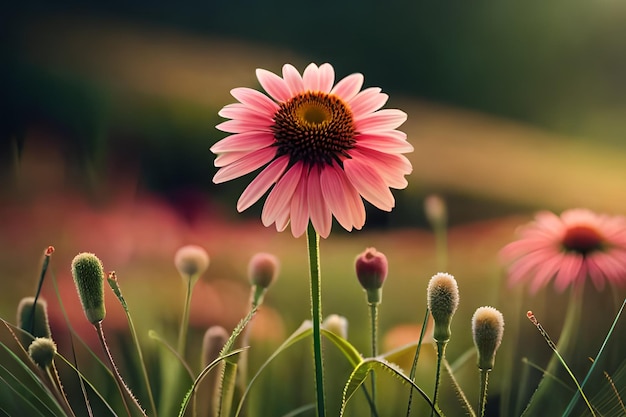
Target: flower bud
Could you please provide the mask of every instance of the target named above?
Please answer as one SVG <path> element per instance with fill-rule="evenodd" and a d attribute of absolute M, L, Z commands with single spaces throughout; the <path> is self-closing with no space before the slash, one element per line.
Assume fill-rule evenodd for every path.
<path fill-rule="evenodd" d="M 325 329 L 343 338 L 343 339 L 347 339 L 348 335 L 348 321 L 345 317 L 335 314 L 331 314 L 324 319 L 321 327 Z"/>
<path fill-rule="evenodd" d="M 194 282 L 207 270 L 210 260 L 206 250 L 200 246 L 196 245 L 187 245 L 178 249 L 174 258 L 174 262 L 177 269 L 183 278 L 184 279 L 190 279 Z"/>
<path fill-rule="evenodd" d="M 495 357 L 496 351 L 500 345 L 502 340 L 504 327 L 504 321 L 503 316 L 500 311 L 492 307 L 487 306 L 485 307 L 479 307 L 475 312 L 472 318 L 472 331 L 474 343 L 478 353 L 478 367 L 482 370 L 489 370 L 493 368 L 495 361 Z"/>
<path fill-rule="evenodd" d="M 386 257 L 382 252 L 378 252 L 375 248 L 368 248 L 356 257 L 355 263 L 356 275 L 361 285 L 366 291 L 369 303 L 380 303 L 382 296 L 382 287 L 388 272 L 388 262 Z"/>
<path fill-rule="evenodd" d="M 220 352 L 228 340 L 229 336 L 228 332 L 221 326 L 216 325 L 211 327 L 204 333 L 202 344 L 202 366 L 203 368 L 209 365 L 213 361 L 219 357 Z"/>
<path fill-rule="evenodd" d="M 452 317 L 458 307 L 459 299 L 458 285 L 454 277 L 447 273 L 438 273 L 431 278 L 428 285 L 427 294 L 427 304 L 434 320 L 434 329 L 433 338 L 438 342 L 447 342 L 451 336 L 450 325 Z"/>
<path fill-rule="evenodd" d="M 32 359 L 40 368 L 45 369 L 51 365 L 55 356 L 57 349 L 55 342 L 51 339 L 46 337 L 38 337 L 33 340 L 28 349 L 29 355 Z"/>
<path fill-rule="evenodd" d="M 251 259 L 248 265 L 248 274 L 252 289 L 251 300 L 253 305 L 257 306 L 262 304 L 264 296 L 268 288 L 277 277 L 279 269 L 279 261 L 275 256 L 268 253 L 256 253 Z"/>
<path fill-rule="evenodd" d="M 51 338 L 51 332 L 47 312 L 47 302 L 39 297 L 35 306 L 35 297 L 25 297 L 19 302 L 17 310 L 17 326 L 34 337 L 42 337 Z M 32 338 L 27 335 L 20 332 L 19 337 L 21 344 L 26 348 L 31 344 Z"/>
<path fill-rule="evenodd" d="M 267 253 L 257 253 L 250 260 L 248 268 L 248 273 L 251 284 L 262 288 L 266 289 L 276 280 L 279 270 L 279 261 L 274 255 Z"/>
<path fill-rule="evenodd" d="M 424 201 L 424 209 L 426 218 L 433 228 L 437 228 L 437 226 L 444 226 L 447 222 L 447 208 L 444 200 L 439 195 L 433 194 L 426 197 Z"/>
<path fill-rule="evenodd" d="M 93 253 L 80 253 L 73 259 L 71 268 L 73 277 L 85 315 L 89 321 L 94 325 L 102 321 L 105 317 L 106 313 L 104 301 L 104 273 L 101 261 Z"/>

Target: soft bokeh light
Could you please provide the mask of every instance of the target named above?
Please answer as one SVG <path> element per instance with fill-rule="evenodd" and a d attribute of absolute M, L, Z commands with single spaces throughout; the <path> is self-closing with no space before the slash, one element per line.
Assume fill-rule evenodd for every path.
<path fill-rule="evenodd" d="M 626 215 L 626 83 L 626 2 L 589 2 L 559 0 L 550 4 L 420 4 L 406 0 L 393 5 L 351 1 L 339 4 L 323 2 L 312 6 L 282 0 L 271 3 L 152 4 L 92 6 L 70 2 L 53 8 L 38 1 L 14 4 L 0 20 L 2 31 L 0 183 L 0 317 L 12 321 L 20 298 L 34 295 L 43 248 L 55 246 L 43 291 L 58 352 L 70 355 L 67 327 L 51 279 L 56 279 L 62 301 L 76 332 L 95 348 L 98 340 L 82 312 L 69 267 L 76 252 L 92 252 L 102 260 L 106 272 L 114 269 L 149 355 L 156 349 L 148 328 L 172 339 L 182 316 L 184 289 L 173 261 L 177 248 L 199 244 L 210 254 L 211 266 L 198 281 L 191 302 L 190 354 L 199 357 L 202 334 L 213 325 L 232 330 L 249 308 L 248 260 L 257 252 L 270 252 L 281 261 L 280 279 L 271 286 L 251 329 L 251 366 L 257 366 L 309 316 L 306 241 L 262 227 L 259 221 L 261 204 L 236 214 L 236 202 L 252 175 L 218 187 L 210 182 L 216 172 L 209 148 L 225 136 L 216 129 L 219 109 L 231 102 L 230 89 L 243 85 L 257 88 L 256 67 L 279 72 L 283 64 L 332 63 L 339 79 L 357 71 L 364 74 L 368 86 L 381 85 L 390 93 L 390 105 L 409 114 L 402 128 L 416 151 L 407 155 L 413 167 L 406 190 L 394 190 L 396 208 L 387 214 L 366 205 L 368 222 L 361 231 L 346 232 L 337 223 L 321 247 L 325 315 L 338 314 L 350 322 L 350 342 L 367 352 L 367 310 L 354 271 L 354 255 L 373 245 L 387 255 L 389 268 L 379 320 L 382 350 L 398 349 L 417 340 L 424 314 L 428 279 L 438 272 L 435 241 L 424 212 L 424 199 L 433 193 L 441 197 L 447 210 L 448 238 L 447 270 L 457 278 L 461 300 L 451 326 L 454 337 L 446 351 L 451 363 L 459 359 L 457 376 L 469 395 L 477 396 L 475 361 L 464 354 L 473 347 L 470 318 L 479 305 L 493 305 L 506 316 L 507 326 L 489 388 L 494 398 L 520 408 L 508 395 L 523 370 L 538 378 L 521 356 L 543 367 L 551 354 L 524 314 L 533 309 L 556 340 L 569 298 L 547 286 L 531 296 L 522 288 L 510 288 L 497 253 L 538 210 L 563 211 L 577 206 L 612 215 Z M 589 287 L 583 303 L 585 313 L 573 368 L 583 376 L 602 342 L 626 292 L 608 287 L 601 291 Z M 109 287 L 105 287 L 106 328 L 115 351 L 124 349 L 128 321 Z M 621 321 L 602 364 L 624 387 L 623 360 L 624 327 Z M 267 416 L 279 409 L 284 414 L 301 404 L 283 403 L 272 390 L 261 387 L 251 403 L 267 400 Z M 430 322 L 418 379 L 430 390 L 433 352 Z M 398 355 L 400 366 L 410 367 L 413 350 Z M 271 377 L 288 378 L 287 369 L 277 366 L 269 370 Z M 453 390 L 442 392 L 441 401 L 457 404 Z M 344 27 L 342 31 L 320 31 L 320 23 Z M 389 387 L 389 398 L 406 401 Z M 286 358 L 305 362 L 296 351 Z M 598 377 L 589 384 L 599 386 L 607 381 Z"/>

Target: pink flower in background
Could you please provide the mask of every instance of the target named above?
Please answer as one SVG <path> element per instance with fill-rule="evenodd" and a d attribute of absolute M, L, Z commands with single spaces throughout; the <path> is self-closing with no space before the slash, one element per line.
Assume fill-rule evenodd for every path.
<path fill-rule="evenodd" d="M 355 73 L 334 84 L 335 73 L 332 66 L 326 63 L 320 66 L 309 64 L 302 75 L 291 65 L 283 65 L 282 78 L 266 70 L 257 69 L 256 76 L 268 95 L 249 88 L 235 88 L 230 92 L 239 102 L 225 106 L 218 115 L 231 119 L 218 125 L 218 129 L 232 134 L 215 144 L 211 149 L 217 156 L 215 164 L 219 169 L 214 178 L 214 183 L 222 183 L 242 176 L 264 167 L 241 194 L 236 209 L 241 212 L 255 203 L 271 188 L 262 210 L 262 221 L 265 227 L 275 223 L 277 230 L 282 231 L 291 223 L 291 230 L 295 238 L 303 234 L 310 220 L 319 235 L 327 238 L 331 229 L 333 215 L 345 230 L 360 229 L 365 223 L 365 209 L 362 197 L 381 210 L 390 211 L 396 204 L 390 188 L 401 189 L 407 186 L 404 176 L 412 172 L 412 166 L 403 154 L 414 149 L 406 140 L 406 133 L 396 130 L 406 119 L 406 113 L 395 109 L 380 109 L 389 97 L 378 88 L 368 88 L 362 91 L 363 75 Z"/>
<path fill-rule="evenodd" d="M 550 212 L 541 212 L 536 215 L 535 220 L 520 229 L 520 239 L 505 246 L 500 253 L 502 260 L 509 264 L 509 282 L 514 284 L 526 279 L 532 280 L 531 289 L 532 294 L 547 284 L 553 277 L 556 291 L 562 291 L 571 284 L 581 283 L 589 277 L 598 290 L 604 289 L 605 281 L 619 285 L 626 283 L 626 218 L 619 216 L 611 216 L 598 214 L 586 209 L 569 209 L 558 216 Z"/>

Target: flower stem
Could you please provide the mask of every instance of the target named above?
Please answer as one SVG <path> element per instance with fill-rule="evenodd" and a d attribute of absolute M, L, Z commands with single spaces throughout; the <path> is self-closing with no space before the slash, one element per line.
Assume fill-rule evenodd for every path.
<path fill-rule="evenodd" d="M 105 339 L 102 326 L 102 322 L 98 322 L 94 325 L 102 346 L 111 367 L 116 382 L 126 411 L 129 416 L 132 415 L 128 406 L 125 393 L 129 396 L 143 416 L 147 417 L 147 416 L 143 408 L 139 403 L 123 380 L 114 361 Z"/>
<path fill-rule="evenodd" d="M 316 387 L 317 409 L 317 417 L 325 417 L 326 412 L 325 403 L 322 347 L 320 326 L 322 321 L 321 300 L 321 280 L 319 254 L 319 236 L 310 222 L 307 231 L 307 245 L 309 262 L 310 278 L 311 311 L 312 315 L 313 337 L 314 367 Z"/>
<path fill-rule="evenodd" d="M 190 307 L 192 284 L 192 278 L 190 275 L 187 280 L 187 285 L 185 301 L 184 308 L 180 330 L 179 335 L 177 350 L 180 356 L 183 358 L 185 357 L 185 352 L 187 333 L 189 322 Z"/>
<path fill-rule="evenodd" d="M 487 398 L 487 394 L 488 380 L 490 369 L 480 369 L 480 387 L 479 404 L 478 409 L 481 417 L 483 417 L 485 412 L 485 406 Z"/>
<path fill-rule="evenodd" d="M 437 341 L 437 359 L 436 376 L 434 392 L 433 399 L 433 408 L 431 408 L 431 417 L 434 415 L 435 408 L 438 408 L 438 394 L 440 381 L 441 371 L 441 365 L 445 356 L 445 349 L 447 345 L 447 341 L 442 341 L 444 342 Z"/>
<path fill-rule="evenodd" d="M 371 328 L 371 353 L 372 357 L 376 357 L 378 354 L 377 340 L 378 338 L 378 303 L 369 303 L 370 310 Z M 376 398 L 376 381 L 375 374 L 376 373 L 372 372 L 371 380 L 372 400 L 371 415 L 373 417 L 377 415 Z"/>

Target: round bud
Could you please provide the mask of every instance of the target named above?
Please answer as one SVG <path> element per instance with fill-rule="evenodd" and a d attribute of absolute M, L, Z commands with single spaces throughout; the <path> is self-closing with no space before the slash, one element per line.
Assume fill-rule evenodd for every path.
<path fill-rule="evenodd" d="M 450 325 L 452 317 L 456 311 L 459 303 L 459 295 L 457 282 L 453 276 L 447 273 L 438 273 L 433 276 L 429 282 L 427 292 L 427 304 L 434 320 L 434 339 L 439 342 L 445 342 L 449 340 L 451 334 Z"/>
<path fill-rule="evenodd" d="M 493 368 L 495 361 L 495 354 L 502 341 L 504 326 L 504 321 L 503 316 L 500 311 L 492 307 L 487 306 L 485 307 L 479 307 L 475 312 L 472 318 L 472 332 L 474 343 L 478 353 L 478 367 L 482 370 L 489 370 Z"/>
<path fill-rule="evenodd" d="M 187 245 L 178 249 L 174 258 L 174 262 L 177 269 L 184 279 L 190 279 L 195 282 L 208 268 L 210 260 L 206 250 L 200 246 L 196 245 Z"/>
<path fill-rule="evenodd" d="M 429 223 L 434 227 L 447 224 L 447 208 L 444 200 L 438 195 L 433 194 L 426 197 L 424 201 L 424 208 L 426 217 Z"/>
<path fill-rule="evenodd" d="M 95 255 L 91 253 L 79 253 L 73 260 L 71 266 L 72 274 L 86 318 L 93 324 L 97 324 L 105 318 L 106 312 L 104 301 L 104 273 L 102 264 L 99 258 Z"/>
<path fill-rule="evenodd" d="M 45 369 L 51 365 L 53 361 L 55 355 L 57 351 L 56 345 L 52 339 L 45 337 L 38 337 L 33 340 L 28 349 L 29 355 L 32 359 L 40 368 Z"/>
<path fill-rule="evenodd" d="M 261 288 L 266 289 L 276 280 L 279 270 L 279 262 L 278 258 L 271 254 L 267 253 L 256 253 L 251 259 L 248 266 L 248 274 L 251 284 Z"/>
<path fill-rule="evenodd" d="M 388 273 L 388 262 L 386 257 L 382 252 L 378 252 L 375 248 L 368 248 L 356 257 L 355 262 L 355 268 L 357 277 L 360 284 L 365 290 L 367 294 L 368 303 L 373 304 L 377 304 L 381 302 L 382 296 L 382 287 Z"/>

